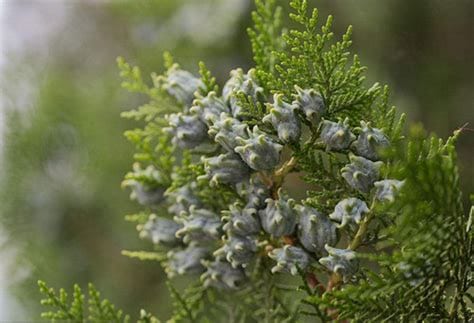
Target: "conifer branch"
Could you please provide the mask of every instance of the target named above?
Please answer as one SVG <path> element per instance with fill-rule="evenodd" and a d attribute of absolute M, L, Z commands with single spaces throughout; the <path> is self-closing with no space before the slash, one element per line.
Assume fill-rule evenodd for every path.
<path fill-rule="evenodd" d="M 465 127 L 446 140 L 427 135 L 419 128 L 414 128 L 406 138 L 403 132 L 405 116 L 389 105 L 389 90 L 387 86 L 365 84 L 365 68 L 356 55 L 350 53 L 352 26 L 337 41 L 332 30 L 332 15 L 321 24 L 317 9 L 310 10 L 306 0 L 291 0 L 289 18 L 295 23 L 289 30 L 282 28 L 281 9 L 274 0 L 256 0 L 256 10 L 253 14 L 254 27 L 248 30 L 254 55 L 255 67 L 245 72 L 239 68 L 231 71 L 229 79 L 221 88 L 203 62 L 199 64 L 199 77 L 184 70 L 166 53 L 164 74 L 152 74 L 152 86 L 146 84 L 138 67 L 132 67 L 122 59 L 117 60 L 125 88 L 148 96 L 151 102 L 122 115 L 145 123 L 143 127 L 129 131 L 125 135 L 137 147 L 136 162 L 122 184 L 131 190 L 131 197 L 143 206 L 143 211 L 127 218 L 136 223 L 141 237 L 151 241 L 155 251 L 123 251 L 124 255 L 145 260 L 158 260 L 170 278 L 186 274 L 196 278 L 196 283 L 180 291 L 169 284 L 175 308 L 171 321 L 213 321 L 227 316 L 233 321 L 295 321 L 304 315 L 318 317 L 322 322 L 352 320 L 356 322 L 407 321 L 469 321 L 474 315 L 469 305 L 472 300 L 473 215 L 463 211 L 454 143 Z M 81 316 L 82 301 L 80 289 L 75 289 L 73 303 L 67 304 L 64 290 L 57 295 L 42 284 L 39 289 L 48 296 L 45 305 L 51 305 L 59 311 L 44 317 L 74 319 Z M 97 291 L 90 285 L 91 312 L 97 317 L 118 320 L 123 315 L 107 302 L 101 302 Z M 286 177 L 296 169 L 310 188 L 305 197 L 298 199 L 283 186 Z M 300 275 L 304 284 L 280 288 L 287 275 Z M 145 313 L 142 322 L 152 322 L 151 317 Z M 282 162 L 282 153 L 290 155 Z"/>

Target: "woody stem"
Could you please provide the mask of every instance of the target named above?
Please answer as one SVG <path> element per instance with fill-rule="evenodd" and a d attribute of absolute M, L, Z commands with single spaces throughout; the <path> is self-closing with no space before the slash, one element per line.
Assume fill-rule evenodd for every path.
<path fill-rule="evenodd" d="M 272 190 L 274 191 L 278 191 L 278 190 L 281 186 L 287 174 L 296 166 L 297 162 L 296 157 L 292 157 L 284 163 L 280 168 L 276 170 L 273 176 L 273 181 Z"/>
<path fill-rule="evenodd" d="M 375 216 L 373 209 L 375 205 L 375 198 L 371 205 L 369 212 L 360 225 L 353 239 L 347 248 L 354 251 L 361 245 L 364 237 L 368 229 L 368 226 Z M 335 272 L 332 273 L 328 283 L 326 291 L 329 291 L 333 289 L 337 288 L 343 283 L 342 278 L 340 274 Z M 332 313 L 332 314 L 337 316 L 337 313 Z"/>
<path fill-rule="evenodd" d="M 373 209 L 375 205 L 375 199 L 374 199 L 370 207 L 370 211 L 359 226 L 358 230 L 356 234 L 351 242 L 348 247 L 348 249 L 355 251 L 362 243 L 364 237 L 368 229 L 368 227 L 370 223 L 375 216 L 375 211 L 374 213 Z"/>

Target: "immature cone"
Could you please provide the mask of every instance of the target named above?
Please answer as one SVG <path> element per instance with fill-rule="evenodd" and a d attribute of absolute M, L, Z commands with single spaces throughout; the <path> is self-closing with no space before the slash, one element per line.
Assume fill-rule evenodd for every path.
<path fill-rule="evenodd" d="M 224 257 L 235 269 L 239 266 L 246 267 L 253 259 L 257 250 L 257 244 L 255 239 L 251 237 L 242 236 L 231 234 L 224 241 L 224 245 L 219 249 L 214 252 L 214 256 L 219 257 Z"/>
<path fill-rule="evenodd" d="M 270 170 L 274 168 L 279 164 L 280 156 L 283 146 L 274 141 L 274 140 L 265 133 L 259 130 L 258 126 L 254 126 L 253 132 L 248 131 L 248 139 L 240 137 L 237 138 L 240 144 L 234 149 L 248 165 L 253 169 L 258 171 L 265 170 Z"/>
<path fill-rule="evenodd" d="M 234 148 L 238 146 L 239 142 L 236 138 L 248 138 L 247 134 L 247 130 L 248 126 L 245 124 L 226 113 L 221 113 L 218 120 L 217 118 L 209 129 L 208 133 L 211 137 L 225 149 L 230 152 L 234 152 Z"/>
<path fill-rule="evenodd" d="M 356 138 L 350 130 L 348 122 L 349 122 L 347 117 L 344 121 L 334 122 L 326 120 L 322 122 L 320 138 L 326 146 L 326 150 L 340 150 L 347 149 L 350 145 L 352 141 Z"/>
<path fill-rule="evenodd" d="M 247 180 L 250 174 L 250 169 L 236 153 L 226 153 L 213 157 L 205 158 L 203 157 L 202 159 L 206 173 L 207 174 L 202 176 L 209 179 L 211 185 L 226 184 L 235 184 Z"/>
<path fill-rule="evenodd" d="M 350 158 L 351 163 L 342 168 L 342 176 L 347 182 L 351 187 L 363 193 L 368 193 L 371 189 L 374 183 L 379 177 L 379 170 L 383 163 L 379 161 L 377 162 L 373 162 L 369 160 L 359 156 L 352 155 L 348 158 Z"/>
<path fill-rule="evenodd" d="M 241 93 L 251 98 L 255 104 L 261 96 L 263 98 L 263 88 L 259 86 L 256 81 L 255 73 L 254 69 L 249 70 L 246 75 L 241 68 L 231 71 L 231 77 L 225 84 L 222 92 L 224 100 L 229 103 L 231 108 L 232 114 L 235 118 L 241 118 L 241 108 L 238 103 L 236 96 L 236 94 Z"/>
<path fill-rule="evenodd" d="M 210 252 L 208 248 L 192 244 L 181 250 L 172 250 L 167 253 L 167 260 L 165 263 L 165 270 L 169 277 L 171 278 L 176 275 L 191 274 L 195 274 L 203 272 L 204 268 L 202 264 L 202 260 L 209 256 Z"/>
<path fill-rule="evenodd" d="M 335 245 L 338 239 L 335 225 L 331 222 L 329 218 L 313 208 L 301 205 L 295 206 L 295 208 L 299 217 L 298 232 L 298 239 L 305 249 L 316 254 L 319 257 L 326 254 L 325 245 Z"/>
<path fill-rule="evenodd" d="M 292 234 L 295 229 L 297 221 L 297 214 L 294 208 L 295 202 L 293 199 L 288 199 L 281 197 L 279 200 L 274 200 L 269 197 L 266 201 L 267 205 L 265 209 L 259 211 L 260 220 L 264 231 L 275 237 L 279 237 Z"/>
<path fill-rule="evenodd" d="M 324 114 L 326 109 L 323 99 L 319 93 L 313 89 L 303 89 L 297 86 L 295 86 L 297 93 L 294 97 L 293 105 L 297 105 L 304 113 L 309 121 L 319 121 Z"/>
<path fill-rule="evenodd" d="M 168 212 L 175 215 L 180 215 L 184 211 L 188 211 L 191 206 L 200 207 L 202 204 L 198 197 L 197 197 L 195 193 L 197 189 L 197 182 L 191 182 L 170 192 L 169 189 L 165 194 L 168 198 L 171 205 L 168 209 Z"/>
<path fill-rule="evenodd" d="M 387 180 L 378 181 L 374 183 L 375 189 L 376 187 L 375 195 L 376 199 L 380 201 L 384 201 L 393 202 L 395 199 L 396 194 L 398 193 L 404 184 L 404 181 L 395 180 L 391 179 L 385 179 Z"/>
<path fill-rule="evenodd" d="M 182 227 L 179 224 L 167 218 L 159 217 L 152 213 L 149 218 L 149 219 L 144 225 L 140 227 L 140 237 L 150 239 L 154 244 L 158 244 L 168 246 L 175 246 L 181 243 L 180 239 L 176 238 L 176 232 Z"/>
<path fill-rule="evenodd" d="M 253 208 L 258 210 L 266 207 L 265 200 L 270 197 L 270 192 L 267 186 L 263 184 L 259 177 L 254 176 L 250 179 L 248 183 L 242 183 L 237 187 L 238 193 L 241 197 L 245 199 L 246 203 L 246 208 Z"/>
<path fill-rule="evenodd" d="M 223 216 L 222 218 L 225 222 L 223 228 L 227 233 L 235 235 L 247 236 L 256 235 L 260 233 L 261 227 L 259 221 L 257 217 L 257 210 L 253 208 L 242 208 L 237 205 L 239 204 L 235 204 L 230 206 L 228 211 L 222 211 Z"/>
<path fill-rule="evenodd" d="M 370 127 L 370 124 L 365 122 L 361 121 L 361 125 L 360 132 L 356 141 L 352 144 L 355 149 L 357 154 L 371 160 L 375 160 L 379 159 L 378 152 L 382 149 L 388 147 L 390 144 L 388 139 L 383 133 L 380 129 Z"/>
<path fill-rule="evenodd" d="M 194 206 L 190 206 L 189 212 L 183 212 L 178 216 L 173 217 L 175 221 L 183 225 L 183 227 L 176 232 L 176 236 L 183 239 L 184 243 L 189 243 L 193 241 L 211 240 L 218 239 L 222 234 L 220 217 L 213 212 L 205 209 L 199 209 Z"/>
<path fill-rule="evenodd" d="M 222 95 L 225 101 L 229 102 L 232 95 L 235 91 L 241 87 L 245 79 L 244 71 L 240 68 L 236 69 L 235 69 L 230 72 L 230 78 L 225 84 L 222 90 Z"/>
<path fill-rule="evenodd" d="M 294 104 L 293 105 L 283 102 L 283 94 L 274 94 L 274 102 L 271 106 L 270 113 L 263 118 L 262 121 L 270 123 L 277 132 L 280 140 L 285 143 L 296 142 L 300 138 L 301 134 L 301 125 L 300 121 L 297 116 L 295 111 L 300 107 Z"/>
<path fill-rule="evenodd" d="M 356 198 L 348 198 L 340 201 L 335 207 L 334 212 L 329 215 L 330 218 L 340 223 L 337 228 L 342 228 L 348 224 L 354 223 L 359 224 L 361 221 L 364 213 L 368 213 L 369 209 L 364 201 Z"/>
<path fill-rule="evenodd" d="M 331 271 L 339 274 L 343 277 L 343 281 L 346 282 L 357 272 L 359 268 L 359 264 L 355 252 L 347 249 L 339 249 L 326 246 L 326 249 L 329 254 L 329 256 L 319 259 L 319 262 L 324 266 Z"/>
<path fill-rule="evenodd" d="M 214 287 L 219 289 L 228 290 L 237 289 L 243 286 L 247 278 L 243 269 L 241 268 L 235 268 L 231 266 L 231 264 L 224 260 L 219 258 L 212 261 L 202 261 L 202 264 L 208 269 L 202 274 L 201 279 L 205 287 Z"/>
<path fill-rule="evenodd" d="M 210 91 L 206 97 L 200 98 L 195 100 L 192 107 L 191 106 L 190 112 L 195 113 L 199 116 L 200 120 L 208 126 L 210 126 L 219 118 L 221 113 L 229 113 L 230 111 L 228 107 L 222 98 L 218 97 L 214 91 Z"/>
<path fill-rule="evenodd" d="M 278 263 L 271 269 L 272 273 L 279 272 L 286 272 L 295 275 L 298 273 L 298 269 L 303 270 L 308 266 L 310 261 L 310 257 L 306 251 L 301 248 L 288 245 L 286 245 L 282 248 L 274 249 L 267 255 Z"/>
<path fill-rule="evenodd" d="M 153 187 L 148 185 L 144 183 L 136 182 L 133 187 L 132 190 L 131 198 L 137 200 L 139 204 L 146 206 L 154 206 L 160 203 L 164 200 L 164 193 L 166 188 L 162 186 Z"/>
<path fill-rule="evenodd" d="M 182 113 L 170 114 L 172 115 L 166 116 L 170 126 L 162 129 L 166 132 L 173 136 L 172 143 L 178 147 L 191 149 L 196 147 L 208 140 L 207 130 L 207 126 L 201 121 L 197 115 L 186 115 Z"/>
<path fill-rule="evenodd" d="M 198 90 L 203 85 L 201 80 L 190 73 L 190 72 L 180 69 L 178 64 L 174 64 L 167 72 L 165 77 L 159 77 L 158 81 L 161 85 L 161 87 L 165 90 L 172 96 L 180 103 L 186 106 L 190 105 L 192 103 L 194 96 L 194 92 Z"/>
<path fill-rule="evenodd" d="M 125 187 L 131 187 L 132 191 L 130 197 L 133 200 L 137 200 L 141 205 L 148 206 L 155 206 L 162 202 L 165 199 L 164 194 L 166 190 L 166 185 L 161 173 L 151 165 L 144 169 L 143 170 L 137 162 L 133 166 L 133 172 L 126 176 L 132 176 L 123 181 L 122 186 Z"/>

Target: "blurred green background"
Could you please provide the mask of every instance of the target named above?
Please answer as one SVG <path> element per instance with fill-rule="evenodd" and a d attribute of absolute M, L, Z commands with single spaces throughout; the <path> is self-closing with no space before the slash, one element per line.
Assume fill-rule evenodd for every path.
<path fill-rule="evenodd" d="M 124 215 L 139 209 L 120 188 L 121 179 L 132 163 L 133 148 L 122 136 L 123 131 L 136 125 L 119 117 L 120 112 L 138 105 L 144 98 L 131 95 L 121 89 L 115 62 L 119 55 L 142 68 L 145 76 L 153 71 L 162 72 L 162 51 L 169 50 L 181 65 L 195 72 L 198 60 L 203 60 L 222 83 L 232 68 L 251 66 L 251 53 L 245 30 L 250 24 L 251 0 L 164 0 L 96 1 L 0 0 L 0 89 L 0 107 L 2 124 L 0 192 L 0 320 L 38 319 L 40 311 L 36 280 L 41 279 L 56 287 L 94 282 L 102 293 L 127 312 L 135 314 L 142 306 L 164 319 L 170 311 L 164 273 L 156 263 L 140 262 L 119 255 L 122 249 L 147 249 L 151 245 L 139 240 L 133 226 L 122 219 Z M 319 8 L 322 18 L 331 12 L 335 17 L 334 31 L 340 35 L 349 23 L 354 25 L 354 49 L 368 68 L 368 80 L 391 84 L 392 102 L 409 115 L 410 121 L 422 122 L 428 130 L 447 136 L 468 121 L 474 129 L 474 2 L 470 0 L 443 1 L 439 0 L 321 0 L 309 2 Z M 465 193 L 474 192 L 474 132 L 467 130 L 459 140 L 461 180 Z"/>

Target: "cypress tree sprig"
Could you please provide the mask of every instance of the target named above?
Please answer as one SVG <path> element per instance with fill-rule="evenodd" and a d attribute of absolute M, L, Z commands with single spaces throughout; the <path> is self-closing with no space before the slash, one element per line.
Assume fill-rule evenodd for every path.
<path fill-rule="evenodd" d="M 46 297 L 41 301 L 42 305 L 53 308 L 48 312 L 43 312 L 41 316 L 46 319 L 51 320 L 51 322 L 73 322 L 77 323 L 90 322 L 103 322 L 126 323 L 130 322 L 130 316 L 124 314 L 122 310 L 116 308 L 109 300 L 102 298 L 100 293 L 93 284 L 88 283 L 87 303 L 85 303 L 86 296 L 78 285 L 74 285 L 73 290 L 72 301 L 68 303 L 68 294 L 64 289 L 60 289 L 58 294 L 53 288 L 49 287 L 42 281 L 38 281 L 38 285 L 41 293 Z M 142 309 L 136 322 L 139 323 L 159 323 L 159 320 L 151 314 Z"/>
<path fill-rule="evenodd" d="M 471 229 L 467 228 L 468 216 L 463 212 L 460 197 L 454 143 L 459 132 L 445 142 L 437 137 L 412 139 L 396 168 L 403 174 L 406 181 L 400 195 L 389 208 L 393 213 L 397 214 L 396 225 L 387 228 L 390 244 L 388 250 L 398 250 L 394 252 L 382 252 L 372 255 L 368 258 L 381 266 L 381 271 L 369 274 L 367 278 L 343 289 L 327 293 L 324 298 L 314 298 L 313 301 L 328 308 L 338 308 L 340 318 L 350 318 L 356 321 L 405 320 L 411 319 L 424 320 L 469 321 L 473 314 L 472 310 L 469 306 L 472 283 L 472 248 L 473 234 Z M 454 289 L 454 294 L 448 297 L 450 289 Z"/>
<path fill-rule="evenodd" d="M 126 88 L 149 95 L 151 103 L 124 116 L 146 121 L 144 127 L 126 134 L 140 151 L 133 171 L 126 175 L 124 186 L 132 188 L 131 197 L 139 202 L 146 210 L 128 219 L 138 221 L 139 236 L 151 239 L 155 252 L 123 252 L 132 257 L 158 260 L 171 278 L 184 274 L 200 276 L 194 285 L 181 291 L 169 284 L 176 308 L 172 321 L 212 321 L 251 322 L 298 321 L 304 316 L 316 317 L 323 322 L 348 319 L 359 322 L 402 321 L 468 321 L 472 319 L 473 255 L 472 211 L 470 217 L 462 208 L 455 149 L 460 130 L 445 141 L 416 129 L 405 139 L 403 128 L 405 117 L 389 104 L 389 89 L 376 84 L 365 86 L 365 70 L 357 56 L 350 53 L 352 26 L 337 42 L 331 29 L 333 17 L 320 26 L 318 10 L 309 10 L 307 0 L 292 0 L 290 18 L 297 27 L 282 29 L 281 10 L 273 0 L 257 0 L 253 28 L 249 30 L 256 66 L 247 72 L 235 68 L 220 92 L 214 77 L 204 64 L 200 63 L 200 78 L 182 69 L 167 55 L 166 71 L 161 75 L 153 75 L 153 87 L 147 87 L 142 80 L 140 71 L 119 60 Z M 296 200 L 284 183 L 288 175 L 297 171 L 309 189 L 304 198 Z M 303 285 L 295 281 L 292 276 L 302 277 Z"/>
<path fill-rule="evenodd" d="M 335 41 L 331 28 L 334 19 L 330 15 L 318 33 L 319 15 L 315 8 L 308 14 L 307 0 L 292 0 L 289 6 L 294 10 L 289 16 L 299 27 L 287 30 L 281 28 L 281 10 L 274 1 L 257 1 L 253 18 L 255 26 L 249 30 L 256 66 L 246 74 L 241 70 L 234 70 L 222 91 L 226 107 L 203 106 L 199 109 L 191 109 L 209 128 L 209 138 L 219 144 L 206 151 L 196 141 L 191 149 L 182 153 L 180 165 L 173 168 L 173 178 L 168 192 L 177 192 L 187 187 L 193 187 L 192 194 L 183 196 L 184 201 L 192 200 L 195 205 L 183 223 L 185 227 L 195 220 L 197 207 L 204 207 L 217 214 L 234 201 L 257 209 L 263 231 L 257 238 L 259 246 L 247 238 L 236 237 L 232 231 L 226 232 L 224 240 L 212 242 L 220 248 L 213 263 L 207 257 L 203 261 L 210 271 L 202 276 L 217 286 L 222 286 L 217 277 L 229 275 L 228 287 L 235 287 L 242 273 L 226 266 L 246 265 L 253 250 L 261 250 L 278 262 L 272 270 L 294 272 L 298 267 L 307 283 L 300 288 L 308 294 L 300 303 L 313 306 L 312 313 L 298 307 L 298 315 L 315 315 L 322 320 L 351 318 L 375 321 L 383 317 L 394 318 L 423 317 L 421 308 L 428 304 L 427 317 L 468 317 L 457 308 L 465 308 L 467 270 L 458 272 L 458 295 L 452 298 L 450 309 L 433 308 L 433 297 L 437 297 L 437 303 L 447 300 L 446 289 L 455 282 L 430 271 L 439 255 L 433 251 L 442 249 L 439 244 L 452 247 L 467 240 L 448 243 L 442 240 L 454 234 L 452 224 L 421 227 L 418 234 L 412 218 L 403 216 L 407 209 L 421 217 L 428 208 L 431 197 L 440 201 L 458 199 L 461 193 L 449 184 L 451 195 L 437 197 L 434 188 L 445 180 L 429 173 L 424 180 L 431 195 L 404 195 L 406 191 L 419 189 L 411 181 L 411 176 L 419 176 L 432 167 L 444 176 L 453 170 L 417 162 L 442 151 L 432 140 L 430 151 L 425 157 L 414 151 L 417 140 L 404 141 L 403 126 L 405 118 L 389 105 L 389 89 L 376 83 L 368 88 L 364 84 L 366 69 L 355 55 L 350 54 L 352 27 L 348 28 L 340 41 Z M 248 200 L 246 181 L 236 186 L 209 183 L 208 166 L 194 156 L 203 155 L 207 158 L 230 151 L 238 154 L 243 162 L 253 170 L 252 181 L 260 180 L 267 199 Z M 298 208 L 298 228 L 287 212 L 293 212 L 294 202 L 281 192 L 285 177 L 293 171 L 303 172 L 303 180 L 313 186 Z M 201 97 L 216 89 L 215 81 L 201 63 Z M 319 288 L 317 293 L 308 286 L 308 280 L 329 273 L 327 285 Z M 284 302 L 271 302 L 255 312 L 257 316 L 270 308 L 275 313 L 285 308 Z M 321 239 L 328 245 L 310 245 L 312 230 L 327 230 Z M 390 302 L 401 295 L 414 301 L 401 302 L 398 314 L 393 313 Z M 428 284 L 415 292 L 412 285 L 416 275 L 424 276 Z M 290 149 L 290 158 L 274 162 L 284 144 Z M 382 246 L 396 251 L 360 253 L 361 246 L 376 250 Z M 343 242 L 335 246 L 336 236 L 330 238 L 336 225 Z M 361 264 L 363 259 L 378 266 L 378 271 Z M 454 257 L 457 261 L 469 254 L 468 248 Z M 423 241 L 436 238 L 440 241 L 429 247 Z M 269 285 L 264 288 L 272 291 L 273 281 L 260 278 Z M 185 89 L 192 76 L 187 75 L 181 87 Z M 169 65 L 168 75 L 174 71 L 176 64 Z M 405 201 L 404 196 L 414 197 L 416 201 Z M 355 202 L 364 212 L 353 209 Z M 417 164 L 408 162 L 413 154 Z M 316 253 L 308 256 L 308 246 Z M 181 311 L 191 317 L 192 310 Z M 440 284 L 433 283 L 435 277 L 440 278 Z M 306 224 L 305 215 L 312 219 Z M 313 256 L 320 264 L 311 262 Z M 272 102 L 268 94 L 275 94 Z M 331 220 L 323 220 L 331 213 Z M 242 299 L 253 299 L 249 294 Z M 340 224 L 337 219 L 347 219 Z M 243 304 L 239 311 L 246 311 Z M 430 264 L 426 269 L 422 262 Z M 415 255 L 423 255 L 419 260 Z"/>
<path fill-rule="evenodd" d="M 51 322 L 63 322 L 63 321 L 80 323 L 88 321 L 91 322 L 117 322 L 125 323 L 130 322 L 130 315 L 124 315 L 122 310 L 118 309 L 106 299 L 101 298 L 100 293 L 92 283 L 88 285 L 87 305 L 85 305 L 86 296 L 78 285 L 74 285 L 74 289 L 71 303 L 68 302 L 68 294 L 64 289 L 60 289 L 58 294 L 54 289 L 47 286 L 45 282 L 39 281 L 38 284 L 40 291 L 45 297 L 41 302 L 44 306 L 52 307 L 51 311 L 42 313 L 42 317 L 51 320 Z M 147 322 L 152 322 L 156 323 L 159 321 L 143 309 L 140 313 L 140 317 L 137 321 L 138 323 Z"/>
<path fill-rule="evenodd" d="M 168 288 L 174 301 L 174 312 L 172 316 L 171 321 L 176 322 L 198 322 L 201 316 L 203 309 L 203 305 L 205 304 L 207 295 L 206 296 L 207 290 L 203 288 L 200 284 L 190 286 L 186 288 L 181 292 L 176 289 L 169 281 L 167 284 Z"/>
<path fill-rule="evenodd" d="M 142 251 L 138 251 L 122 250 L 122 255 L 132 258 L 136 258 L 140 260 L 150 260 L 162 262 L 166 260 L 167 259 L 166 252 L 156 252 Z"/>
<path fill-rule="evenodd" d="M 212 91 L 217 92 L 219 91 L 219 87 L 216 81 L 216 78 L 212 76 L 212 75 L 211 71 L 207 68 L 204 62 L 199 62 L 199 73 L 201 77 L 202 82 L 204 86 L 199 89 L 200 95 L 205 96 L 210 92 Z"/>
<path fill-rule="evenodd" d="M 53 288 L 49 288 L 44 281 L 38 281 L 38 284 L 40 291 L 46 297 L 41 302 L 42 305 L 54 308 L 57 311 L 51 311 L 42 313 L 43 318 L 49 319 L 53 322 L 60 320 L 68 320 L 74 322 L 82 322 L 84 318 L 84 296 L 79 286 L 74 284 L 73 300 L 69 305 L 67 292 L 61 288 L 57 294 Z"/>
<path fill-rule="evenodd" d="M 282 27 L 282 8 L 276 5 L 276 0 L 269 1 L 257 0 L 255 2 L 256 9 L 252 14 L 252 19 L 255 27 L 247 29 L 252 48 L 255 63 L 257 67 L 257 74 L 259 81 L 263 84 L 265 83 L 264 79 L 270 75 L 266 74 L 266 73 L 275 71 L 274 70 L 277 58 L 277 53 L 283 48 L 284 43 L 280 35 Z"/>

